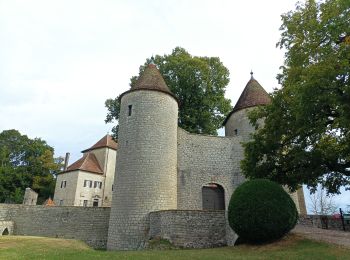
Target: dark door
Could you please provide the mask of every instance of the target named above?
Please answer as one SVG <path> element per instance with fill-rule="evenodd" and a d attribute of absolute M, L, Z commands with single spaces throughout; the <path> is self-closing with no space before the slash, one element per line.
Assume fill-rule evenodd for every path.
<path fill-rule="evenodd" d="M 219 185 L 215 184 L 211 184 L 202 188 L 202 193 L 203 209 L 206 210 L 224 210 L 225 208 L 224 195 L 224 189 Z"/>
<path fill-rule="evenodd" d="M 95 199 L 93 202 L 93 207 L 98 207 L 98 200 Z"/>

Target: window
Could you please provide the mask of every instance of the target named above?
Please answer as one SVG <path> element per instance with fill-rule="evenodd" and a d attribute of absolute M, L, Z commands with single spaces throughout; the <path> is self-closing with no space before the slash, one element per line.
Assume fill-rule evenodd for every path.
<path fill-rule="evenodd" d="M 63 206 L 63 200 L 60 200 L 59 202 L 59 206 Z"/>
<path fill-rule="evenodd" d="M 102 182 L 98 181 L 95 181 L 94 184 L 94 188 L 98 188 L 101 189 L 102 187 Z"/>
<path fill-rule="evenodd" d="M 89 200 L 84 200 L 83 202 L 83 206 L 86 207 L 87 207 L 88 201 Z"/>
<path fill-rule="evenodd" d="M 238 129 L 235 129 L 234 132 L 235 135 L 238 135 Z"/>
<path fill-rule="evenodd" d="M 112 192 L 114 187 L 112 183 Z"/>
<path fill-rule="evenodd" d="M 64 180 L 65 181 L 61 181 L 61 188 L 65 188 L 66 186 L 66 181 Z"/>
<path fill-rule="evenodd" d="M 132 105 L 129 105 L 128 108 L 128 116 L 131 116 L 132 112 Z"/>
<path fill-rule="evenodd" d="M 84 187 L 87 187 L 92 188 L 93 181 L 91 180 L 84 180 Z"/>

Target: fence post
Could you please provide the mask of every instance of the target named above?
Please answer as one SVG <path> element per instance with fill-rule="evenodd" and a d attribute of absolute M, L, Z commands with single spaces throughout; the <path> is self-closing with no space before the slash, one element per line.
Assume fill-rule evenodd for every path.
<path fill-rule="evenodd" d="M 345 232 L 345 226 L 343 212 L 341 208 L 339 208 L 341 219 L 343 229 Z"/>

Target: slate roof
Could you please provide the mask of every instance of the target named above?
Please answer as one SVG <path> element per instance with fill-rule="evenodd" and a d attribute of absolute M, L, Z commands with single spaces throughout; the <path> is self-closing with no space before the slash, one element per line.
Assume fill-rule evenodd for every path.
<path fill-rule="evenodd" d="M 106 136 L 105 136 L 101 139 L 95 144 L 91 147 L 87 149 L 82 151 L 82 153 L 83 153 L 96 149 L 107 147 L 112 149 L 117 150 L 117 143 L 113 140 L 111 136 L 107 134 Z"/>
<path fill-rule="evenodd" d="M 153 63 L 151 63 L 147 65 L 145 69 L 136 82 L 131 88 L 131 89 L 121 94 L 119 99 L 121 99 L 123 95 L 124 95 L 131 92 L 139 90 L 146 90 L 157 91 L 165 93 L 170 95 L 177 101 L 178 101 L 176 97 L 170 90 L 166 84 L 161 74 L 157 68 Z"/>
<path fill-rule="evenodd" d="M 96 157 L 93 153 L 89 152 L 85 154 L 84 153 L 83 157 L 69 166 L 68 165 L 67 170 L 62 172 L 63 173 L 69 172 L 77 170 L 87 171 L 87 172 L 99 174 L 103 174 L 103 170 L 102 170 Z"/>
<path fill-rule="evenodd" d="M 235 112 L 242 109 L 255 106 L 269 104 L 271 101 L 270 97 L 263 87 L 259 84 L 259 82 L 252 77 L 251 77 L 243 91 L 235 106 L 223 123 L 223 125 L 225 125 L 231 115 Z"/>

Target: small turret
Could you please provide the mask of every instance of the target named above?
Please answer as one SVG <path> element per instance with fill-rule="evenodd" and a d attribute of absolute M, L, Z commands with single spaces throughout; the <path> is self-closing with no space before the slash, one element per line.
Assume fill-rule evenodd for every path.
<path fill-rule="evenodd" d="M 225 127 L 225 136 L 242 136 L 244 140 L 248 140 L 251 133 L 254 132 L 254 128 L 250 123 L 248 117 L 248 112 L 257 106 L 269 104 L 271 100 L 268 94 L 264 89 L 259 83 L 253 76 L 253 72 L 251 72 L 251 78 L 248 82 L 236 104 L 230 114 L 226 118 L 223 124 Z"/>

